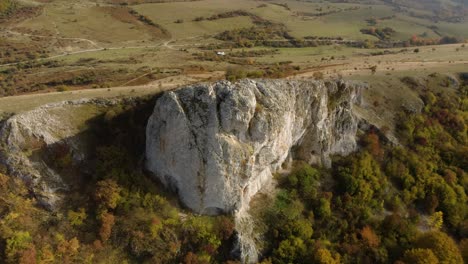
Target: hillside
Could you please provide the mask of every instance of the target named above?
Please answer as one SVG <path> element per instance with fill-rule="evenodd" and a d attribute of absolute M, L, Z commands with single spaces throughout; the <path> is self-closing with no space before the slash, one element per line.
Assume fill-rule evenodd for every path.
<path fill-rule="evenodd" d="M 262 263 L 321 263 L 326 260 L 335 263 L 371 262 L 376 263 L 413 263 L 428 254 L 433 262 L 461 263 L 462 254 L 466 254 L 466 158 L 467 153 L 466 86 L 461 75 L 460 86 L 445 86 L 436 73 L 423 79 L 408 76 L 404 80 L 425 104 L 419 111 L 403 107 L 399 113 L 396 132 L 397 144 L 390 142 L 390 131 L 370 126 L 368 117 L 359 117 L 358 150 L 346 157 L 333 156 L 331 168 L 315 165 L 311 167 L 299 153 L 320 154 L 311 150 L 317 137 L 291 152 L 297 160 L 290 164 L 290 168 L 274 177 L 276 187 L 262 186 L 242 215 L 200 216 L 181 205 L 194 202 L 183 199 L 180 205 L 176 196 L 142 169 L 146 148 L 160 148 L 168 153 L 173 150 L 203 146 L 204 131 L 212 129 L 210 124 L 201 125 L 192 143 L 186 144 L 181 132 L 170 128 L 182 126 L 175 114 L 164 122 L 153 119 L 147 126 L 149 115 L 166 107 L 170 111 L 172 91 L 160 96 L 139 99 L 80 101 L 48 105 L 13 117 L 2 123 L 0 160 L 3 164 L 0 176 L 0 211 L 2 215 L 0 234 L 2 258 L 11 263 L 32 263 L 38 261 L 81 263 L 88 260 L 109 263 L 124 259 L 131 263 L 152 262 L 163 263 L 236 263 L 240 256 L 250 264 L 255 255 L 245 258 L 248 248 L 254 246 Z M 275 162 L 268 149 L 243 146 L 241 125 L 229 117 L 229 112 L 245 106 L 242 97 L 233 96 L 222 103 L 220 116 L 226 116 L 222 127 L 240 139 L 238 143 L 221 131 L 230 147 L 224 147 L 226 152 L 241 152 L 258 157 L 259 162 Z M 254 105 L 256 120 L 249 125 L 259 127 L 270 118 L 281 120 L 276 115 L 284 111 L 286 117 L 291 115 L 284 109 L 277 108 L 275 96 L 291 93 L 286 89 L 274 91 L 271 87 L 260 88 L 271 96 L 259 99 L 262 106 Z M 190 125 L 196 127 L 211 108 L 205 99 L 191 106 L 187 100 L 181 104 L 192 109 Z M 324 107 L 339 110 L 348 99 L 347 88 L 342 86 Z M 355 129 L 345 113 L 331 132 L 349 139 L 355 132 L 344 135 L 336 129 Z M 157 135 L 154 124 L 165 126 L 176 137 L 159 140 L 151 138 Z M 191 91 L 202 90 L 209 86 L 196 85 L 177 91 L 178 96 L 190 96 Z M 210 184 L 220 180 L 212 171 L 203 182 L 205 192 L 211 192 Z M 220 167 L 243 164 L 242 160 L 232 158 Z M 180 194 L 189 196 L 188 181 L 178 188 Z M 288 140 L 274 137 L 275 133 L 273 128 L 269 140 L 278 140 L 280 145 Z M 312 92 L 317 82 L 305 82 L 298 92 L 310 85 Z M 242 95 L 242 85 L 249 84 L 248 80 L 235 84 Z M 294 128 L 282 130 L 286 138 L 289 131 L 301 131 Z M 214 84 L 221 92 L 226 82 Z M 301 123 L 300 116 L 305 111 L 298 111 L 296 122 Z M 260 140 L 261 134 L 252 134 L 253 140 Z M 167 161 L 174 168 L 187 169 Z M 145 159 L 153 159 L 159 156 L 149 155 Z M 176 155 L 182 159 L 185 150 Z M 207 200 L 209 204 L 223 199 Z M 234 177 L 228 187 L 238 181 Z M 274 86 L 283 81 L 269 82 Z M 298 102 L 295 107 L 306 107 Z M 153 145 L 163 141 L 165 145 Z"/>
<path fill-rule="evenodd" d="M 212 78 L 220 78 L 212 72 L 225 71 L 231 67 L 240 67 L 250 72 L 252 77 L 283 77 L 305 73 L 329 76 L 344 76 L 368 69 L 377 64 L 386 64 L 385 68 L 398 70 L 408 60 L 417 63 L 438 62 L 424 67 L 432 67 L 444 64 L 448 71 L 452 72 L 452 64 L 465 65 L 467 48 L 462 44 L 467 36 L 466 3 L 451 1 L 432 1 L 423 5 L 416 1 L 371 1 L 334 2 L 312 1 L 262 2 L 250 0 L 233 1 L 221 0 L 155 2 L 151 1 L 118 2 L 85 0 L 76 3 L 62 0 L 40 1 L 4 1 L 2 5 L 15 3 L 16 9 L 7 18 L 0 21 L 0 92 L 2 96 L 44 92 L 122 86 L 157 85 L 160 80 L 172 75 L 175 79 L 183 79 L 184 74 L 203 73 Z M 431 53 L 413 53 L 416 45 L 420 51 L 436 51 Z M 216 51 L 223 51 L 226 55 L 216 55 Z M 456 43 L 460 45 L 449 46 L 441 45 Z"/>
<path fill-rule="evenodd" d="M 468 2 L 464 0 L 26 0 L 0 0 L 0 263 L 56 263 L 311 264 L 366 263 L 413 264 L 468 264 Z"/>

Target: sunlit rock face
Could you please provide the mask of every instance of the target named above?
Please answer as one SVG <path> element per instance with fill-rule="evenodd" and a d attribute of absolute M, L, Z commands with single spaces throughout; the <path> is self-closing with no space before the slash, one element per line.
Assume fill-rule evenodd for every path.
<path fill-rule="evenodd" d="M 254 194 L 272 179 L 272 174 L 282 168 L 290 159 L 301 159 L 312 163 L 330 166 L 330 155 L 337 154 L 346 155 L 356 149 L 356 134 L 358 121 L 352 112 L 354 103 L 359 103 L 363 86 L 359 84 L 340 81 L 327 82 L 317 81 L 257 80 L 244 80 L 236 83 L 223 81 L 212 84 L 200 84 L 165 93 L 156 102 L 153 114 L 149 119 L 147 127 L 146 160 L 147 169 L 152 172 L 167 186 L 177 191 L 182 202 L 196 212 L 204 214 L 215 214 L 223 212 L 243 211 Z"/>

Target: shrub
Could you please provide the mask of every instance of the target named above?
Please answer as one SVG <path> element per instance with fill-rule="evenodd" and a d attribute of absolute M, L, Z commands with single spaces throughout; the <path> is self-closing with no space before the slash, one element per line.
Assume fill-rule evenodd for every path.
<path fill-rule="evenodd" d="M 225 76 L 226 80 L 233 82 L 247 77 L 247 72 L 241 68 L 239 67 L 229 67 L 226 72 Z"/>
<path fill-rule="evenodd" d="M 87 217 L 87 215 L 84 208 L 81 208 L 77 211 L 69 210 L 68 213 L 68 220 L 69 220 L 71 225 L 74 226 L 81 226 L 86 219 Z"/>
<path fill-rule="evenodd" d="M 322 80 L 324 77 L 324 76 L 323 72 L 314 72 L 313 74 L 313 78 L 318 80 Z"/>
<path fill-rule="evenodd" d="M 69 87 L 65 85 L 61 85 L 59 86 L 55 89 L 59 92 L 64 92 L 69 90 Z"/>

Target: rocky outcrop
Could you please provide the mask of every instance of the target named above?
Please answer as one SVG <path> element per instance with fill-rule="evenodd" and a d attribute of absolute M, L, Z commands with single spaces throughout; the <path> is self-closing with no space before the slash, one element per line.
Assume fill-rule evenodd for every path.
<path fill-rule="evenodd" d="M 358 119 L 353 112 L 353 104 L 360 103 L 363 84 L 335 81 L 244 80 L 235 84 L 225 81 L 209 84 L 200 84 L 165 93 L 158 98 L 146 128 L 146 168 L 155 175 L 167 186 L 177 191 L 182 202 L 196 212 L 204 214 L 235 213 L 238 244 L 237 250 L 244 262 L 255 262 L 258 255 L 255 244 L 254 228 L 246 209 L 252 196 L 272 180 L 272 174 L 286 167 L 292 159 L 301 159 L 311 163 L 331 166 L 330 155 L 335 154 L 345 155 L 355 150 Z M 5 167 L 10 175 L 24 179 L 40 202 L 51 209 L 55 208 L 73 185 L 74 181 L 88 164 L 97 140 L 88 127 L 89 123 L 119 104 L 120 100 L 81 100 L 47 105 L 12 117 L 0 124 L 0 173 Z"/>
<path fill-rule="evenodd" d="M 300 159 L 330 167 L 330 155 L 335 154 L 345 155 L 355 150 L 358 121 L 353 112 L 353 104 L 360 102 L 362 85 L 343 81 L 324 82 L 320 81 L 252 80 L 245 80 L 234 84 L 226 81 L 209 84 L 201 84 L 166 93 L 157 100 L 153 113 L 148 122 L 146 151 L 147 169 L 152 172 L 167 186 L 177 191 L 183 203 L 194 211 L 204 214 L 216 214 L 222 212 L 231 212 L 244 210 L 255 193 L 272 179 L 272 174 L 278 171 L 291 159 Z"/>
<path fill-rule="evenodd" d="M 55 165 L 59 162 L 67 162 L 66 167 L 80 168 L 85 161 L 88 151 L 92 146 L 85 132 L 89 120 L 104 112 L 107 106 L 114 104 L 117 101 L 107 100 L 78 100 L 45 105 L 34 110 L 15 115 L 2 123 L 0 127 L 0 165 L 8 170 L 8 174 L 23 179 L 28 185 L 40 202 L 45 206 L 52 209 L 61 201 L 61 197 L 70 187 L 68 183 L 73 181 L 76 171 L 72 169 L 61 171 Z"/>

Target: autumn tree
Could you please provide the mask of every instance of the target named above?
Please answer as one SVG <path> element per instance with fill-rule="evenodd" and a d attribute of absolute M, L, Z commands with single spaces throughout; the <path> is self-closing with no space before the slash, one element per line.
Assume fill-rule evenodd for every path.
<path fill-rule="evenodd" d="M 109 209 L 114 209 L 117 205 L 121 197 L 120 193 L 121 189 L 115 181 L 111 179 L 108 179 L 100 181 L 96 184 L 96 190 L 94 196 L 95 200 L 99 203 L 99 205 Z"/>
<path fill-rule="evenodd" d="M 435 255 L 431 249 L 426 249 L 416 248 L 418 249 L 413 249 L 407 250 L 404 254 L 404 263 L 413 264 L 438 264 L 439 262 L 438 258 Z"/>
<path fill-rule="evenodd" d="M 31 245 L 30 247 L 20 253 L 19 260 L 18 264 L 36 264 L 37 262 L 37 253 L 36 249 L 34 245 Z"/>
<path fill-rule="evenodd" d="M 77 254 L 80 247 L 80 243 L 78 239 L 75 237 L 69 240 L 66 240 L 63 236 L 59 235 L 57 237 L 58 242 L 57 251 L 58 254 L 65 263 L 70 263 Z"/>
<path fill-rule="evenodd" d="M 434 232 L 429 232 L 422 235 L 416 240 L 415 244 L 415 248 L 430 249 L 439 260 L 441 262 L 449 264 L 455 264 L 464 263 L 460 251 L 453 239 L 446 234 L 442 232 L 438 231 L 432 231 Z"/>
<path fill-rule="evenodd" d="M 84 208 L 81 208 L 77 211 L 69 210 L 67 215 L 71 225 L 74 226 L 81 226 L 86 218 L 87 218 L 87 215 Z"/>
<path fill-rule="evenodd" d="M 110 237 L 112 230 L 113 225 L 114 227 L 115 221 L 115 216 L 110 213 L 106 211 L 105 211 L 100 215 L 101 225 L 99 232 L 100 237 L 103 242 L 106 242 Z"/>
<path fill-rule="evenodd" d="M 360 232 L 360 234 L 366 245 L 372 248 L 374 248 L 378 247 L 380 243 L 380 239 L 379 238 L 375 233 L 370 226 L 365 226 Z"/>
<path fill-rule="evenodd" d="M 438 230 L 442 227 L 443 223 L 443 213 L 439 211 L 431 215 L 428 220 L 429 227 L 432 229 Z"/>
<path fill-rule="evenodd" d="M 460 242 L 459 247 L 463 258 L 466 264 L 467 262 L 468 264 L 468 238 L 465 238 Z"/>
<path fill-rule="evenodd" d="M 16 231 L 18 232 L 14 232 L 13 236 L 7 239 L 6 244 L 6 261 L 9 263 L 17 263 L 22 255 L 23 251 L 27 250 L 33 246 L 32 242 L 32 238 L 29 232 L 21 231 Z"/>
<path fill-rule="evenodd" d="M 363 144 L 370 153 L 371 155 L 375 157 L 379 160 L 383 159 L 383 155 L 384 153 L 380 143 L 379 136 L 374 132 L 369 132 L 363 139 Z"/>
<path fill-rule="evenodd" d="M 324 248 L 319 248 L 314 254 L 314 259 L 315 263 L 320 264 L 337 264 L 341 263 L 339 255 L 337 255 L 333 256 L 329 250 Z"/>

